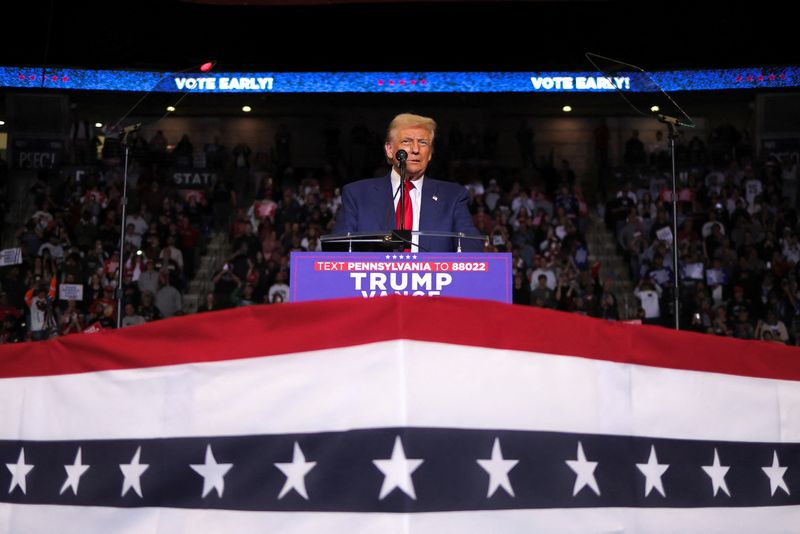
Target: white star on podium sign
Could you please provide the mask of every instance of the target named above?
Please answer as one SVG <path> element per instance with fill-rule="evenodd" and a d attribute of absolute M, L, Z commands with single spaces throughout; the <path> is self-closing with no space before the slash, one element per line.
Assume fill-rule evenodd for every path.
<path fill-rule="evenodd" d="M 149 464 L 141 464 L 140 461 L 141 447 L 138 447 L 130 463 L 128 464 L 121 464 L 119 465 L 124 477 L 121 497 L 124 497 L 128 490 L 133 489 L 134 491 L 140 498 L 143 497 L 140 480 L 141 475 L 148 469 Z"/>
<path fill-rule="evenodd" d="M 74 495 L 77 495 L 81 476 L 89 469 L 89 465 L 82 464 L 82 449 L 79 448 L 75 457 L 75 459 L 72 465 L 63 465 L 67 473 L 67 478 L 61 488 L 59 494 L 63 494 L 68 488 L 72 489 Z"/>
<path fill-rule="evenodd" d="M 731 466 L 721 466 L 717 449 L 715 447 L 713 464 L 709 466 L 701 466 L 702 468 L 711 479 L 714 498 L 720 489 L 730 497 L 731 495 L 729 490 L 725 481 L 725 477 Z"/>
<path fill-rule="evenodd" d="M 316 462 L 307 462 L 299 444 L 295 441 L 294 446 L 292 463 L 273 463 L 287 477 L 278 497 L 281 500 L 287 493 L 293 489 L 305 499 L 308 500 L 308 495 L 306 490 L 304 477 L 309 471 L 315 467 Z"/>
<path fill-rule="evenodd" d="M 210 445 L 207 445 L 204 464 L 189 464 L 192 469 L 203 477 L 203 486 L 202 497 L 204 498 L 210 493 L 212 489 L 216 489 L 218 497 L 222 497 L 224 490 L 224 476 L 233 466 L 233 464 L 217 463 Z"/>
<path fill-rule="evenodd" d="M 776 451 L 773 451 L 773 460 L 771 466 L 763 467 L 761 468 L 770 480 L 771 496 L 774 496 L 778 488 L 783 489 L 788 496 L 790 492 L 783 477 L 788 467 L 784 467 L 780 466 Z"/>
<path fill-rule="evenodd" d="M 585 456 L 580 440 L 577 449 L 577 460 L 566 460 L 567 465 L 575 472 L 576 478 L 573 490 L 573 497 L 577 495 L 584 487 L 588 486 L 599 496 L 601 493 L 598 484 L 594 475 L 598 462 L 588 461 Z"/>
<path fill-rule="evenodd" d="M 24 448 L 21 448 L 17 462 L 14 464 L 7 463 L 6 466 L 11 473 L 12 477 L 8 492 L 9 494 L 17 487 L 19 487 L 23 494 L 26 494 L 26 476 L 34 467 L 34 465 L 25 463 L 25 459 Z"/>
<path fill-rule="evenodd" d="M 654 446 L 652 444 L 649 457 L 647 464 L 636 464 L 637 468 L 642 472 L 646 479 L 645 497 L 647 497 L 654 488 L 665 498 L 665 493 L 661 478 L 665 471 L 669 468 L 669 464 L 659 464 Z"/>
<path fill-rule="evenodd" d="M 379 499 L 381 500 L 397 487 L 411 498 L 416 500 L 415 492 L 411 475 L 425 460 L 419 459 L 407 459 L 403 447 L 400 436 L 396 436 L 391 457 L 390 459 L 379 459 L 373 460 L 374 465 L 384 474 L 384 480 L 380 492 Z"/>
<path fill-rule="evenodd" d="M 495 438 L 490 459 L 479 459 L 475 461 L 489 474 L 489 485 L 487 493 L 487 498 L 491 497 L 500 486 L 511 496 L 515 498 L 515 495 L 508 476 L 508 473 L 518 464 L 519 460 L 513 459 L 504 459 L 502 453 L 499 438 Z"/>

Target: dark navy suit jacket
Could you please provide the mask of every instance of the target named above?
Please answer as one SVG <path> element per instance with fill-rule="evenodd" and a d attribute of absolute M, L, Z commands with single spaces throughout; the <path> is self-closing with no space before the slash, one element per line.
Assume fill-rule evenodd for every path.
<path fill-rule="evenodd" d="M 382 177 L 362 180 L 345 185 L 342 192 L 342 204 L 337 215 L 333 233 L 340 234 L 351 232 L 385 232 L 395 228 L 395 214 L 391 174 Z M 462 232 L 467 235 L 478 235 L 467 206 L 468 202 L 468 194 L 466 188 L 454 183 L 441 181 L 425 177 L 422 189 L 419 231 Z M 457 240 L 450 238 L 419 236 L 420 251 L 443 252 L 455 252 L 457 245 Z M 463 252 L 479 252 L 483 250 L 483 242 L 479 240 L 471 240 L 463 239 L 461 243 Z"/>

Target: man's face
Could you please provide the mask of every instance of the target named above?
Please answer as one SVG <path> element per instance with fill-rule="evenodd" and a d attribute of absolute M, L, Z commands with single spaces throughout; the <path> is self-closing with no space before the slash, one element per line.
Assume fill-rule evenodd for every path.
<path fill-rule="evenodd" d="M 396 152 L 401 149 L 405 150 L 408 154 L 406 165 L 407 178 L 414 180 L 422 176 L 430 161 L 432 156 L 432 141 L 430 132 L 427 129 L 419 127 L 410 127 L 396 130 L 391 138 L 385 145 L 385 151 L 387 159 L 391 160 L 392 164 L 395 168 L 399 168 L 399 163 L 395 157 Z"/>

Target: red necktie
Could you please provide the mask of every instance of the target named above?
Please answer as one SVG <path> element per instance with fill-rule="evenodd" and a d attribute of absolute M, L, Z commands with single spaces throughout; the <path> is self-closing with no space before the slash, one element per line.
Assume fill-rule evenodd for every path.
<path fill-rule="evenodd" d="M 396 228 L 401 229 L 401 220 L 403 223 L 403 228 L 406 230 L 413 230 L 413 208 L 410 195 L 410 190 L 414 189 L 414 184 L 409 180 L 407 180 L 403 189 L 405 210 L 404 213 L 401 209 L 401 202 L 398 202 L 396 209 Z M 405 248 L 404 252 L 410 252 L 411 248 Z"/>
<path fill-rule="evenodd" d="M 414 189 L 414 184 L 410 181 L 406 181 L 406 185 L 404 189 L 404 194 L 405 212 L 401 211 L 402 202 L 398 202 L 396 208 L 396 229 L 401 229 L 401 222 L 403 222 L 403 228 L 406 230 L 413 230 L 413 207 L 411 201 L 410 190 Z"/>

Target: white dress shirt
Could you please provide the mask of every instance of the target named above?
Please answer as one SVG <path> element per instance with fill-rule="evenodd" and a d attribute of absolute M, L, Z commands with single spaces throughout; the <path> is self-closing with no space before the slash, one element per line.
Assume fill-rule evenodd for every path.
<path fill-rule="evenodd" d="M 413 212 L 413 225 L 411 229 L 415 231 L 419 230 L 421 207 L 422 191 L 424 179 L 424 175 L 416 180 L 412 181 L 414 188 L 409 191 Z M 399 189 L 400 185 L 400 174 L 393 168 L 391 174 L 392 192 L 394 196 L 394 202 L 395 214 L 400 200 L 401 193 Z M 413 245 L 410 250 L 413 252 L 418 252 L 419 235 L 412 235 L 412 241 Z"/>

